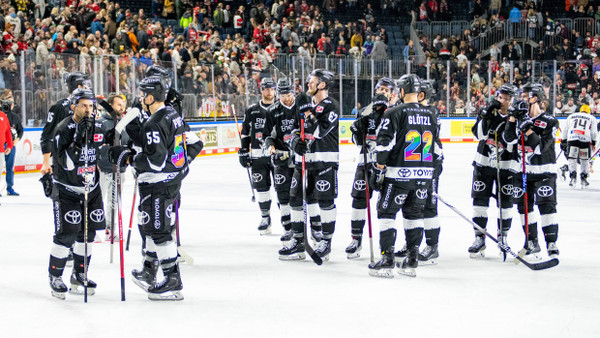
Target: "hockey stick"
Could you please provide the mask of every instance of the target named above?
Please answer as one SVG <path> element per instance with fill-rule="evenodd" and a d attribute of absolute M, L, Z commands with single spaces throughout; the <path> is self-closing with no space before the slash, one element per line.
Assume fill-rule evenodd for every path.
<path fill-rule="evenodd" d="M 181 248 L 180 236 L 179 223 L 179 201 L 178 198 L 175 202 L 176 210 L 176 218 L 175 223 L 176 237 L 177 249 L 179 254 L 187 264 L 192 265 L 194 264 L 194 259 L 187 253 Z"/>
<path fill-rule="evenodd" d="M 524 134 L 525 133 L 521 132 L 522 157 L 522 184 L 524 195 L 525 213 L 524 217 L 525 223 L 525 245 L 523 249 L 519 251 L 519 257 L 523 257 L 526 254 L 528 246 L 529 224 L 528 219 L 529 221 L 528 212 L 528 201 L 527 184 L 526 163 L 525 165 L 526 157 L 524 139 Z M 515 264 L 519 264 L 517 263 L 521 260 L 515 260 Z"/>
<path fill-rule="evenodd" d="M 590 164 L 593 163 L 593 162 L 595 158 L 600 152 L 600 147 L 598 147 L 598 148 L 590 158 L 589 161 Z"/>
<path fill-rule="evenodd" d="M 374 254 L 372 232 L 372 225 L 370 203 L 370 199 L 371 197 L 370 192 L 368 171 L 367 167 L 368 163 L 368 159 L 367 152 L 368 154 L 367 137 L 367 133 L 365 133 L 364 141 L 363 145 L 364 155 L 363 153 L 364 159 L 364 165 L 365 185 L 365 189 L 367 205 L 367 217 L 369 237 L 370 255 L 370 262 L 374 264 Z"/>
<path fill-rule="evenodd" d="M 89 181 L 90 181 L 88 169 L 89 165 L 89 148 L 88 129 L 86 126 L 85 137 L 85 148 L 84 163 L 85 167 L 84 180 L 84 242 L 84 275 L 83 279 L 84 289 L 84 302 L 87 303 L 88 295 L 88 242 L 87 244 L 88 238 L 87 234 L 88 230 L 88 209 Z"/>
<path fill-rule="evenodd" d="M 126 251 L 129 251 L 130 240 L 131 236 L 132 227 L 134 210 L 135 206 L 137 191 L 138 188 L 137 177 L 135 178 L 134 187 L 134 192 L 130 217 L 130 220 L 128 232 L 126 243 Z"/>
<path fill-rule="evenodd" d="M 123 231 L 122 212 L 121 203 L 122 205 L 121 194 L 121 186 L 120 169 L 121 163 L 125 155 L 129 155 L 131 152 L 128 150 L 124 150 L 119 156 L 117 161 L 117 165 L 119 169 L 116 171 L 117 193 L 117 207 L 118 217 L 119 239 L 120 268 L 121 286 L 121 301 L 125 301 L 125 290 L 124 267 L 124 262 L 123 239 Z M 111 237 L 111 243 L 113 241 Z"/>
<path fill-rule="evenodd" d="M 498 244 L 501 249 L 509 254 L 529 268 L 533 270 L 542 270 L 550 268 L 555 266 L 559 264 L 558 258 L 553 258 L 547 261 L 535 263 L 531 263 L 526 261 L 520 256 L 512 251 L 510 247 L 504 243 L 500 243 L 494 236 L 489 233 L 483 228 L 466 216 L 455 207 L 450 204 L 443 199 L 438 193 L 432 193 L 436 198 L 444 204 L 479 231 L 483 233 L 489 238 Z"/>
<path fill-rule="evenodd" d="M 495 146 L 496 163 L 497 167 L 496 168 L 497 183 L 496 187 L 497 191 L 496 193 L 497 203 L 499 211 L 499 216 L 500 218 L 498 226 L 498 237 L 502 236 L 503 230 L 503 226 L 504 218 L 503 220 L 502 201 L 502 185 L 500 179 L 500 165 L 498 147 L 498 131 L 499 127 L 497 127 L 495 131 L 495 142 L 496 148 Z M 505 251 L 502 251 L 503 257 L 503 261 L 506 261 L 507 256 Z"/>
<path fill-rule="evenodd" d="M 255 192 L 254 193 L 253 183 L 249 167 L 246 167 L 249 181 L 251 189 L 252 194 L 252 198 L 251 199 L 253 203 L 256 201 Z M 240 148 L 241 146 L 242 138 L 240 129 L 239 128 L 238 122 L 234 105 L 231 105 L 232 110 L 237 131 L 238 131 L 238 135 L 240 139 Z"/>
<path fill-rule="evenodd" d="M 314 262 L 318 265 L 321 265 L 323 262 L 320 256 L 314 252 L 314 249 L 309 245 L 308 240 L 308 226 L 309 222 L 308 215 L 308 205 L 306 193 L 307 187 L 306 171 L 305 160 L 305 156 L 303 153 L 302 158 L 302 172 L 301 172 L 303 203 L 304 219 L 304 231 L 303 242 L 306 251 Z M 304 118 L 301 119 L 301 139 L 303 143 L 305 140 L 304 125 Z"/>

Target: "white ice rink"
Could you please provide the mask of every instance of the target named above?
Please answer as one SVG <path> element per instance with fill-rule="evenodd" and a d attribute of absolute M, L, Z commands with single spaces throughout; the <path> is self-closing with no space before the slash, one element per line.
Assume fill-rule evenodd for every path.
<path fill-rule="evenodd" d="M 126 301 L 120 302 L 120 276 L 117 244 L 115 248 L 115 263 L 109 264 L 110 244 L 94 244 L 89 277 L 100 285 L 85 305 L 82 297 L 68 294 L 65 301 L 51 297 L 47 269 L 53 230 L 51 201 L 43 196 L 38 173 L 17 175 L 15 188 L 22 196 L 0 198 L 0 252 L 2 256 L 0 284 L 0 337 L 359 337 L 600 337 L 600 223 L 597 218 L 600 196 L 600 178 L 598 173 L 591 175 L 589 190 L 570 190 L 566 182 L 558 182 L 558 203 L 560 265 L 546 271 L 532 271 L 522 265 L 501 262 L 492 241 L 487 240 L 486 260 L 471 260 L 466 250 L 474 238 L 472 227 L 443 205 L 439 206 L 441 225 L 439 265 L 419 267 L 415 279 L 398 275 L 393 279 L 379 279 L 368 276 L 368 241 L 364 241 L 361 259 L 348 261 L 343 250 L 350 241 L 350 190 L 356 163 L 354 145 L 341 146 L 339 182 L 338 215 L 330 261 L 318 267 L 309 259 L 298 262 L 280 262 L 277 251 L 281 248 L 279 214 L 273 202 L 274 235 L 261 237 L 256 229 L 260 218 L 257 205 L 252 203 L 246 172 L 238 164 L 237 154 L 197 158 L 182 189 L 181 230 L 183 248 L 196 259 L 194 265 L 181 264 L 185 300 L 178 302 L 153 302 L 130 280 L 131 270 L 141 265 L 140 238 L 135 224 L 130 249 L 125 255 Z M 439 193 L 470 217 L 471 211 L 470 186 L 472 170 L 471 161 L 477 144 L 445 144 L 445 161 Z M 133 181 L 129 175 L 123 193 L 123 223 L 128 226 L 132 195 Z M 514 251 L 521 249 L 524 236 L 517 216 L 508 237 Z M 374 242 L 378 253 L 378 223 L 374 216 Z M 490 221 L 489 230 L 495 234 L 497 223 Z M 403 243 L 403 232 L 399 230 L 398 247 Z M 540 234 L 540 245 L 545 256 L 545 244 Z M 64 278 L 68 285 L 70 271 L 67 267 Z M 490 216 L 495 217 L 496 209 L 490 207 Z"/>

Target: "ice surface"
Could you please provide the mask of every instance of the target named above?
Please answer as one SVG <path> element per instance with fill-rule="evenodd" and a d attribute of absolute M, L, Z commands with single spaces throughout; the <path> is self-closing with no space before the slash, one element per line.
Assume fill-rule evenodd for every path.
<path fill-rule="evenodd" d="M 43 196 L 38 174 L 17 174 L 15 188 L 22 196 L 0 198 L 2 277 L 0 281 L 0 319 L 3 337 L 371 337 L 398 337 L 410 335 L 421 337 L 600 337 L 600 265 L 599 261 L 600 223 L 596 216 L 600 198 L 600 180 L 597 173 L 590 176 L 590 190 L 570 190 L 566 182 L 558 182 L 558 204 L 560 265 L 550 270 L 532 271 L 521 265 L 501 262 L 493 242 L 488 240 L 487 258 L 482 261 L 469 259 L 467 249 L 474 237 L 472 227 L 443 205 L 439 206 L 441 225 L 439 265 L 418 267 L 416 279 L 397 275 L 393 280 L 368 277 L 368 240 L 364 241 L 361 259 L 348 261 L 343 250 L 350 241 L 350 191 L 355 165 L 355 146 L 342 146 L 339 179 L 338 218 L 330 261 L 319 267 L 309 259 L 298 262 L 283 262 L 278 259 L 282 229 L 278 220 L 279 214 L 273 202 L 273 236 L 260 237 L 257 230 L 260 219 L 257 205 L 252 203 L 247 176 L 234 155 L 203 157 L 196 160 L 182 190 L 181 229 L 183 248 L 196 259 L 194 266 L 181 264 L 185 300 L 181 302 L 153 302 L 130 281 L 131 270 L 141 265 L 139 232 L 134 224 L 131 248 L 125 255 L 126 302 L 120 302 L 120 275 L 117 244 L 115 248 L 115 263 L 109 264 L 110 244 L 95 244 L 89 275 L 100 286 L 86 305 L 81 297 L 68 294 L 65 302 L 51 297 L 47 276 L 47 266 L 53 231 L 51 201 Z M 470 185 L 475 144 L 446 144 L 444 169 L 440 184 L 440 194 L 469 216 L 471 212 Z M 123 223 L 128 226 L 134 180 L 129 175 L 123 191 Z M 515 252 L 522 247 L 524 235 L 516 217 L 508 239 Z M 378 253 L 378 225 L 373 207 L 375 252 Z M 540 238 L 543 254 L 547 259 L 544 240 Z M 487 227 L 495 235 L 495 221 Z M 490 208 L 489 216 L 496 217 L 496 208 Z M 66 283 L 71 270 L 67 267 L 64 277 Z M 404 243 L 402 234 L 398 239 L 398 248 Z"/>

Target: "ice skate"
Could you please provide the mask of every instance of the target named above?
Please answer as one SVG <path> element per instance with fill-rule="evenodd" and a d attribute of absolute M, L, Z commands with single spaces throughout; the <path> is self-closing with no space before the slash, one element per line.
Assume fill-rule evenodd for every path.
<path fill-rule="evenodd" d="M 560 177 L 562 181 L 566 181 L 567 176 L 565 175 L 569 172 L 568 165 L 566 164 L 562 166 L 558 169 L 559 178 Z"/>
<path fill-rule="evenodd" d="M 70 282 L 71 286 L 68 293 L 74 294 L 83 295 L 85 291 L 84 284 L 84 273 L 76 273 L 74 272 L 71 276 Z M 88 278 L 87 283 L 87 292 L 88 296 L 94 295 L 97 284 Z"/>
<path fill-rule="evenodd" d="M 352 259 L 359 258 L 360 256 L 360 252 L 362 248 L 362 238 L 360 237 L 355 237 L 357 238 L 353 238 L 351 242 L 345 250 L 348 259 Z"/>
<path fill-rule="evenodd" d="M 570 175 L 570 181 L 569 185 L 571 188 L 575 188 L 576 187 L 577 179 L 577 173 L 575 172 L 571 172 Z"/>
<path fill-rule="evenodd" d="M 415 247 L 408 250 L 408 254 L 401 263 L 397 263 L 398 270 L 398 274 L 405 276 L 412 277 L 416 277 L 416 273 L 415 269 L 417 268 L 418 264 L 418 247 Z"/>
<path fill-rule="evenodd" d="M 418 254 L 418 259 L 421 265 L 437 265 L 437 260 L 439 256 L 438 250 L 438 246 L 439 245 L 435 244 L 431 246 L 428 245 L 424 248 L 422 252 Z"/>
<path fill-rule="evenodd" d="M 259 232 L 261 236 L 266 235 L 270 235 L 271 233 L 271 217 L 269 216 L 263 216 L 261 220 L 261 222 L 258 228 Z"/>
<path fill-rule="evenodd" d="M 281 236 L 280 240 L 283 242 L 287 242 L 291 240 L 293 235 L 293 234 L 291 230 L 285 230 L 284 234 Z"/>
<path fill-rule="evenodd" d="M 315 253 L 321 258 L 323 262 L 325 262 L 329 260 L 329 255 L 331 252 L 331 239 L 322 239 L 322 240 L 318 242 L 317 246 L 315 249 Z"/>
<path fill-rule="evenodd" d="M 394 256 L 397 258 L 403 258 L 407 256 L 408 252 L 406 245 L 404 245 L 400 250 L 394 253 Z"/>
<path fill-rule="evenodd" d="M 311 228 L 311 243 L 313 247 L 319 246 L 317 244 L 323 240 L 323 234 L 322 230 L 315 230 Z"/>
<path fill-rule="evenodd" d="M 369 271 L 369 275 L 373 277 L 388 278 L 394 278 L 393 269 L 394 271 L 395 263 L 393 252 L 393 249 L 388 252 L 383 252 L 381 259 L 377 262 L 368 264 Z"/>
<path fill-rule="evenodd" d="M 547 249 L 549 257 L 553 258 L 557 258 L 559 255 L 559 250 L 555 242 L 548 242 L 547 245 Z"/>
<path fill-rule="evenodd" d="M 485 256 L 485 251 L 486 247 L 485 242 L 485 236 L 481 235 L 477 235 L 475 240 L 471 246 L 468 250 L 469 254 L 470 254 L 470 258 L 475 259 L 483 259 Z"/>
<path fill-rule="evenodd" d="M 508 246 L 507 241 L 507 236 L 503 234 L 500 234 L 498 237 L 498 248 L 500 249 L 499 254 L 500 258 L 505 262 L 507 257 L 507 253 L 505 250 L 504 251 L 500 245 L 501 244 L 505 246 Z"/>
<path fill-rule="evenodd" d="M 155 284 L 155 282 L 157 271 L 157 265 L 150 261 L 144 260 L 142 269 L 140 270 L 136 269 L 132 270 L 132 279 L 134 283 L 145 291 L 148 291 L 149 288 Z"/>
<path fill-rule="evenodd" d="M 303 238 L 299 237 L 292 237 L 292 238 L 287 245 L 285 245 L 283 249 L 279 250 L 279 260 L 303 260 L 306 258 L 305 249 L 303 242 Z"/>
<path fill-rule="evenodd" d="M 582 190 L 583 189 L 587 189 L 589 186 L 589 182 L 587 180 L 588 175 L 583 173 L 580 174 L 581 182 L 580 181 Z"/>
<path fill-rule="evenodd" d="M 525 254 L 523 258 L 528 261 L 537 261 L 542 259 L 539 255 L 541 251 L 539 244 L 537 239 L 535 240 L 528 240 L 527 244 L 524 248 L 525 250 Z"/>
<path fill-rule="evenodd" d="M 67 286 L 66 286 L 63 281 L 61 276 L 57 277 L 52 275 L 49 275 L 49 283 L 51 288 L 51 292 L 52 296 L 63 300 L 66 298 L 66 294 L 68 290 Z"/>
<path fill-rule="evenodd" d="M 161 282 L 156 284 L 152 286 L 148 289 L 148 298 L 151 300 L 167 300 L 171 301 L 176 300 L 182 300 L 184 299 L 183 295 L 181 291 L 183 287 L 180 276 L 179 267 L 176 265 L 174 269 L 169 273 L 165 277 Z"/>

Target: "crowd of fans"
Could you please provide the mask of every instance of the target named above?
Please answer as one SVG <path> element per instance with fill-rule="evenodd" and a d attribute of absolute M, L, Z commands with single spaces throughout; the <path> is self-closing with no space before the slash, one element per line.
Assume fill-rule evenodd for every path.
<path fill-rule="evenodd" d="M 97 70 L 103 71 L 103 87 L 106 92 L 133 92 L 148 65 L 159 63 L 174 70 L 177 86 L 185 94 L 222 99 L 257 94 L 260 77 L 274 75 L 273 61 L 291 54 L 309 59 L 329 56 L 368 57 L 378 60 L 388 60 L 389 33 L 376 20 L 377 15 L 407 12 L 401 1 L 384 0 L 376 3 L 364 1 L 326 0 L 318 4 L 304 0 L 247 1 L 240 5 L 232 1 L 152 0 L 150 12 L 121 7 L 119 3 L 92 0 L 66 1 L 19 0 L 0 4 L 0 89 L 21 90 L 21 77 L 18 62 L 22 50 L 26 54 L 25 90 L 36 94 L 35 106 L 27 107 L 44 115 L 46 105 L 39 103 L 56 101 L 51 92 L 62 89 L 64 74 L 76 70 L 92 74 Z M 533 80 L 542 82 L 550 94 L 555 80 L 558 91 L 556 106 L 559 110 L 569 105 L 569 97 L 576 103 L 584 89 L 591 103 L 600 91 L 600 50 L 600 37 L 593 28 L 584 34 L 567 28 L 536 6 L 541 1 L 472 0 L 467 9 L 473 18 L 471 26 L 459 35 L 420 36 L 418 42 L 405 37 L 407 43 L 402 52 L 405 61 L 415 61 L 421 52 L 427 62 L 419 62 L 412 69 L 425 78 L 429 62 L 429 76 L 434 82 L 436 97 L 443 111 L 473 113 L 485 103 L 486 96 L 508 80 L 520 84 Z M 529 51 L 522 42 L 510 41 L 500 48 L 493 44 L 484 55 L 478 37 L 515 20 L 519 19 L 536 39 L 536 47 Z M 416 1 L 412 7 L 415 18 L 422 21 L 450 20 L 453 16 L 446 0 Z M 592 25 L 600 24 L 600 8 L 591 1 L 568 1 L 567 15 L 575 17 L 589 17 Z M 336 19 L 328 20 L 324 14 L 343 13 L 347 10 L 360 13 L 360 19 L 346 22 Z M 552 74 L 552 62 L 559 60 L 557 75 Z M 297 81 L 297 90 L 302 90 L 302 84 Z M 488 80 L 490 68 L 492 82 Z"/>

